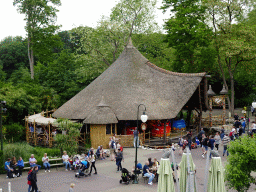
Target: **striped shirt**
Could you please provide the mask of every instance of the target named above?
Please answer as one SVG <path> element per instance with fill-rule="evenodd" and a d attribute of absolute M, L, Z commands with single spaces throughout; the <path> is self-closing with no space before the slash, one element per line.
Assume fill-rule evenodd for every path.
<path fill-rule="evenodd" d="M 228 145 L 230 141 L 230 137 L 226 136 L 225 135 L 222 141 L 223 145 Z"/>

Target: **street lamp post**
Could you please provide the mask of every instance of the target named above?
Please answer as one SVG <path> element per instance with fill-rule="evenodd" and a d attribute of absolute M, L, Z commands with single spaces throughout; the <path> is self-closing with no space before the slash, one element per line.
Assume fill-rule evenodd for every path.
<path fill-rule="evenodd" d="M 139 124 L 139 110 L 140 106 L 142 106 L 143 105 L 145 109 L 144 108 L 143 115 L 141 115 L 141 121 L 144 123 L 147 121 L 148 117 L 145 113 L 146 109 L 146 106 L 144 104 L 140 104 L 139 106 L 138 104 L 137 117 L 137 130 L 138 132 Z M 138 135 L 136 138 L 135 149 L 136 147 L 135 158 L 135 168 L 134 172 L 135 176 L 135 179 L 133 183 L 136 184 L 138 184 L 137 173 L 137 151 L 138 145 L 137 147 L 138 139 Z"/>

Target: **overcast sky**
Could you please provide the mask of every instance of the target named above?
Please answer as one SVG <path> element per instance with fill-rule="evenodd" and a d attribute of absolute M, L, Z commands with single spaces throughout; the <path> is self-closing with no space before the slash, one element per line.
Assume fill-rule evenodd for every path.
<path fill-rule="evenodd" d="M 97 23 L 100 19 L 102 15 L 109 16 L 111 12 L 111 8 L 115 6 L 118 1 L 114 0 L 99 0 L 95 1 L 91 0 L 61 0 L 62 6 L 58 7 L 59 11 L 57 15 L 57 24 L 62 26 L 61 30 L 69 30 L 75 27 L 81 26 L 86 26 L 95 27 Z M 8 36 L 21 36 L 25 37 L 26 33 L 24 27 L 25 26 L 24 15 L 18 13 L 16 7 L 13 6 L 13 0 L 0 0 L 0 24 L 1 28 L 0 33 L 0 40 L 1 40 Z M 156 16 L 157 16 L 156 20 L 161 28 L 164 23 L 164 19 L 168 18 L 169 13 L 163 14 L 161 10 L 156 10 Z M 158 0 L 157 7 L 159 8 L 162 4 L 162 0 Z"/>

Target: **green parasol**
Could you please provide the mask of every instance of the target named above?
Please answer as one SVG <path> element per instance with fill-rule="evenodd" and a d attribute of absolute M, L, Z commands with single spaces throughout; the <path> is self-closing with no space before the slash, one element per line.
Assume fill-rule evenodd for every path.
<path fill-rule="evenodd" d="M 179 181 L 180 187 L 180 192 L 186 192 L 187 180 L 188 175 L 187 172 L 188 174 L 187 165 L 187 153 L 183 153 L 181 161 L 179 165 L 180 173 Z M 189 153 L 189 157 L 190 161 L 189 162 L 191 169 L 191 171 L 195 171 L 195 165 L 192 158 L 191 153 Z M 196 186 L 195 184 L 194 186 Z"/>
<path fill-rule="evenodd" d="M 221 159 L 220 157 L 213 157 L 211 163 L 211 165 L 209 171 L 208 188 L 207 192 L 226 192 L 224 178 L 224 168 L 222 164 Z"/>
<path fill-rule="evenodd" d="M 175 192 L 173 177 L 173 171 L 171 167 L 170 160 L 168 159 L 161 158 L 160 166 L 157 172 L 159 174 L 158 181 L 158 192 Z"/>

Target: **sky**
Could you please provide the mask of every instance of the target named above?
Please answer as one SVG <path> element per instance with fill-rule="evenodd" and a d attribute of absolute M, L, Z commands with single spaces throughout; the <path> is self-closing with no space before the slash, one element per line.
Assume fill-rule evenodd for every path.
<path fill-rule="evenodd" d="M 59 30 L 69 30 L 75 27 L 84 26 L 95 27 L 100 19 L 102 15 L 109 16 L 111 12 L 112 7 L 116 5 L 118 1 L 114 0 L 99 0 L 95 1 L 91 0 L 61 0 L 62 6 L 58 7 L 59 11 L 57 14 L 57 25 L 62 25 L 62 28 Z M 19 36 L 26 37 L 26 33 L 24 28 L 26 24 L 24 20 L 24 15 L 17 12 L 17 8 L 13 6 L 13 0 L 0 0 L 0 24 L 1 28 L 0 33 L 0 40 L 2 40 L 8 36 Z M 163 20 L 169 17 L 169 13 L 163 14 L 161 10 L 156 10 L 156 21 L 161 28 L 165 22 Z M 157 0 L 157 7 L 159 8 L 162 4 L 162 0 Z"/>

